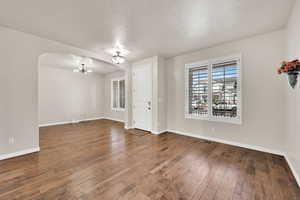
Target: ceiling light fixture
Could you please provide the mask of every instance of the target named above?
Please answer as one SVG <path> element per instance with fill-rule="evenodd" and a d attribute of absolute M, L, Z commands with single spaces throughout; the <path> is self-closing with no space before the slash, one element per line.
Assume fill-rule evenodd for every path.
<path fill-rule="evenodd" d="M 91 69 L 87 69 L 87 68 L 83 62 L 81 65 L 82 66 L 80 66 L 76 69 L 75 69 L 72 71 L 78 73 L 87 74 L 93 72 Z"/>
<path fill-rule="evenodd" d="M 112 58 L 112 62 L 116 64 L 121 64 L 125 62 L 125 57 L 123 56 L 122 55 L 120 51 L 116 51 Z"/>
<path fill-rule="evenodd" d="M 121 64 L 125 62 L 126 60 L 125 58 L 130 52 L 122 47 L 121 45 L 117 45 L 115 48 L 109 49 L 106 51 L 112 55 L 112 62 L 115 64 Z"/>

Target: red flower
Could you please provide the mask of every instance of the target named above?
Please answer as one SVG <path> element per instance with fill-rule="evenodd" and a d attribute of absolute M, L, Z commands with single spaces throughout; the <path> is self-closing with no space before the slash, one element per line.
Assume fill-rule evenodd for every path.
<path fill-rule="evenodd" d="M 284 72 L 285 73 L 289 72 L 294 71 L 300 72 L 300 63 L 298 59 L 296 60 L 294 60 L 290 62 L 283 61 L 281 64 L 281 67 L 277 70 L 278 74 L 280 74 Z"/>

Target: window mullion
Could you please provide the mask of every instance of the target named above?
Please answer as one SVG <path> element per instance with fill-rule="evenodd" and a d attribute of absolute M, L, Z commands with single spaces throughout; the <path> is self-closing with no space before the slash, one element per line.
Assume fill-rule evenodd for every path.
<path fill-rule="evenodd" d="M 212 64 L 210 61 L 208 64 L 208 119 L 211 119 L 212 113 Z"/>
<path fill-rule="evenodd" d="M 186 117 L 190 116 L 189 110 L 190 104 L 190 98 L 189 100 L 190 94 L 190 82 L 189 71 L 189 67 L 185 67 L 185 117 L 188 118 Z"/>
<path fill-rule="evenodd" d="M 237 59 L 237 69 L 238 71 L 237 84 L 238 82 L 237 87 L 237 96 L 238 100 L 237 105 L 237 114 L 238 120 L 242 121 L 241 120 L 242 108 L 241 109 L 242 101 L 242 84 L 241 80 L 242 76 L 241 67 L 241 58 Z"/>
<path fill-rule="evenodd" d="M 117 98 L 116 96 L 117 100 L 117 109 L 120 109 L 120 80 L 117 80 L 117 84 L 118 82 L 117 87 Z"/>

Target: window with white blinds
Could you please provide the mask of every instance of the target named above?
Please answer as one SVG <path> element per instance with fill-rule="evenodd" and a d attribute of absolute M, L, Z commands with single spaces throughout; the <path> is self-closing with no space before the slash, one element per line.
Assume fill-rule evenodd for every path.
<path fill-rule="evenodd" d="M 122 111 L 125 110 L 125 81 L 122 77 L 121 79 L 112 79 L 111 82 L 111 106 L 112 110 Z"/>
<path fill-rule="evenodd" d="M 229 57 L 223 58 L 188 64 L 186 66 L 186 118 L 201 119 L 234 123 L 241 123 L 241 56 L 233 56 Z"/>
<path fill-rule="evenodd" d="M 119 83 L 119 103 L 120 101 L 119 105 L 121 109 L 125 109 L 125 80 L 120 80 Z"/>
<path fill-rule="evenodd" d="M 189 70 L 189 85 L 190 87 L 188 88 L 189 92 L 189 113 L 190 113 L 197 116 L 201 116 L 208 115 L 208 67 L 206 66 L 201 66 L 197 67 L 191 68 Z"/>
<path fill-rule="evenodd" d="M 118 97 L 117 99 L 118 95 L 118 84 L 119 84 L 118 80 L 114 80 L 116 81 L 112 81 L 112 107 L 113 109 L 117 109 L 118 107 Z"/>

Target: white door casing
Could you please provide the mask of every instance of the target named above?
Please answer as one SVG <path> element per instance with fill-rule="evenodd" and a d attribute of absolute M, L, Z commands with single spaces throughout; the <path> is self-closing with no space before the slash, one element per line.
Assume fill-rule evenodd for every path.
<path fill-rule="evenodd" d="M 132 65 L 132 102 L 133 108 L 132 106 L 133 111 L 132 116 L 133 114 L 133 127 L 139 129 L 148 131 L 152 131 L 152 60 L 146 60 Z"/>

